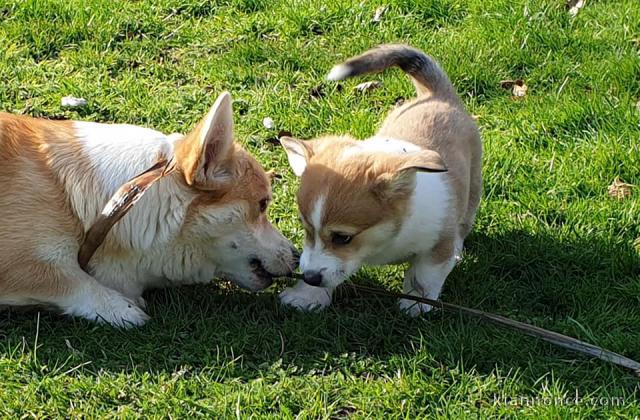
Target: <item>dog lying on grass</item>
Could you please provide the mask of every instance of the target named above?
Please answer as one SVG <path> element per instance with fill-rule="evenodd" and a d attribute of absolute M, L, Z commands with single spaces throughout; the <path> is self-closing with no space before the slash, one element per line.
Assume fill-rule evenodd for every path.
<path fill-rule="evenodd" d="M 413 79 L 418 96 L 392 111 L 374 137 L 360 142 L 348 136 L 325 136 L 309 141 L 286 138 L 281 140 L 294 173 L 302 178 L 297 198 L 302 222 L 306 233 L 305 247 L 299 263 L 305 278 L 279 296 L 283 303 L 304 310 L 327 307 L 331 302 L 333 290 L 364 264 L 379 265 L 403 262 L 411 263 L 404 280 L 404 293 L 437 299 L 446 278 L 454 266 L 463 248 L 463 242 L 473 225 L 481 193 L 481 141 L 476 124 L 464 108 L 447 76 L 432 58 L 420 51 L 404 45 L 383 45 L 334 67 L 328 75 L 329 80 L 337 80 L 398 66 Z M 399 306 L 413 316 L 429 310 L 429 306 L 402 299 Z"/>
<path fill-rule="evenodd" d="M 215 275 L 225 277 L 250 290 L 268 288 L 274 277 L 289 274 L 297 264 L 297 255 L 290 243 L 267 221 L 266 210 L 272 198 L 269 178 L 259 163 L 234 141 L 231 96 L 224 92 L 197 127 L 186 136 L 171 136 L 143 127 L 68 121 L 50 121 L 0 113 L 0 182 L 4 188 L 0 200 L 0 305 L 53 305 L 67 314 L 120 326 L 142 325 L 147 319 L 141 294 L 147 288 L 211 281 Z M 153 185 L 130 212 L 115 225 L 91 261 L 88 275 L 78 264 L 78 251 L 86 232 L 97 218 L 108 199 L 122 184 L 150 167 L 160 159 L 173 160 L 177 169 Z"/>

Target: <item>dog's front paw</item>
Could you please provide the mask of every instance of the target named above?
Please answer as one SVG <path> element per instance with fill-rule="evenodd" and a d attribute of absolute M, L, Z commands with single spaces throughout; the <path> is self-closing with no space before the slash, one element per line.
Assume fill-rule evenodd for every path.
<path fill-rule="evenodd" d="M 143 325 L 150 317 L 140 308 L 136 302 L 114 291 L 100 288 L 87 295 L 75 300 L 65 311 L 68 314 L 82 317 L 94 321 L 107 323 L 115 327 L 126 328 Z"/>
<path fill-rule="evenodd" d="M 145 299 L 141 296 L 138 297 L 134 299 L 133 299 L 137 306 L 142 309 L 144 310 L 147 309 L 147 304 Z"/>
<path fill-rule="evenodd" d="M 126 328 L 143 325 L 150 317 L 140 308 L 136 302 L 127 298 L 119 296 L 115 296 L 109 300 L 108 304 L 98 309 L 97 313 L 96 320 L 108 323 L 115 327 Z"/>
<path fill-rule="evenodd" d="M 310 286 L 303 282 L 299 282 L 296 286 L 285 289 L 279 296 L 281 303 L 285 305 L 290 306 L 303 311 L 311 311 L 323 309 L 327 307 L 331 304 L 332 296 L 332 289 Z"/>
<path fill-rule="evenodd" d="M 407 299 L 400 299 L 398 303 L 401 311 L 412 317 L 416 317 L 428 312 L 432 310 L 432 306 L 422 303 Z"/>

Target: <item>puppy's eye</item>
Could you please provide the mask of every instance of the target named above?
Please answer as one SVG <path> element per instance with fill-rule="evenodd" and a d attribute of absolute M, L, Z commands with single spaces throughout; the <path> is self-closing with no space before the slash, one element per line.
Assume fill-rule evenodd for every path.
<path fill-rule="evenodd" d="M 265 212 L 267 208 L 269 203 L 269 199 L 265 199 L 267 198 L 260 200 L 259 205 L 260 214 Z"/>
<path fill-rule="evenodd" d="M 331 240 L 334 245 L 346 245 L 350 243 L 353 238 L 353 236 L 334 232 L 331 236 Z"/>

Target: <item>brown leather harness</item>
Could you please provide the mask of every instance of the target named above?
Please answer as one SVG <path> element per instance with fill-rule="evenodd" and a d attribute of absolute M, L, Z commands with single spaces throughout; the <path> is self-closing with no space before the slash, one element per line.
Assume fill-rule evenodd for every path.
<path fill-rule="evenodd" d="M 78 254 L 78 261 L 80 266 L 84 271 L 88 271 L 88 265 L 92 257 L 96 251 L 104 241 L 111 228 L 121 219 L 153 184 L 165 176 L 174 171 L 176 167 L 173 159 L 161 159 L 151 167 L 122 185 L 109 200 L 103 209 L 101 214 L 87 232 Z"/>

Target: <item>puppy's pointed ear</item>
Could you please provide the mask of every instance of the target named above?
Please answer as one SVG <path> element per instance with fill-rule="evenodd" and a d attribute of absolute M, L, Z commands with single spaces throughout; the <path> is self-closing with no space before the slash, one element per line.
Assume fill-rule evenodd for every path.
<path fill-rule="evenodd" d="M 286 151 L 289 163 L 295 175 L 299 177 L 303 174 L 310 159 L 313 155 L 313 147 L 311 142 L 301 140 L 290 137 L 281 137 L 280 142 Z"/>
<path fill-rule="evenodd" d="M 447 167 L 441 157 L 437 152 L 430 150 L 424 150 L 407 154 L 406 158 L 397 170 L 398 173 L 407 171 L 436 173 L 447 172 Z"/>
<path fill-rule="evenodd" d="M 447 172 L 447 168 L 441 157 L 437 152 L 429 150 L 399 155 L 395 157 L 390 170 L 380 175 L 374 184 L 374 193 L 386 197 L 396 197 L 400 195 L 407 195 L 412 193 L 415 187 L 416 179 L 416 173 L 420 172 L 433 173 L 438 173 Z"/>
<path fill-rule="evenodd" d="M 213 188 L 230 177 L 226 167 L 233 147 L 233 116 L 231 95 L 227 92 L 222 92 L 216 101 L 202 121 L 186 136 L 176 142 L 176 160 L 184 175 L 186 183 L 191 186 L 196 185 L 203 188 Z"/>

